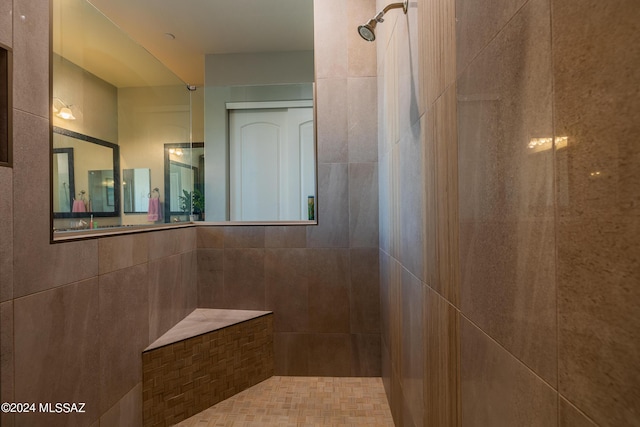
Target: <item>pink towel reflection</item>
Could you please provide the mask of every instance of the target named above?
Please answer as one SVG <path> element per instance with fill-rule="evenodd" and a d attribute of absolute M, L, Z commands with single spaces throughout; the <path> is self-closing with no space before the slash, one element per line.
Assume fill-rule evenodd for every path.
<path fill-rule="evenodd" d="M 72 208 L 72 212 L 86 212 L 86 207 L 83 201 L 81 200 L 74 200 Z"/>
<path fill-rule="evenodd" d="M 162 217 L 160 207 L 159 198 L 150 198 L 149 200 L 148 215 L 148 221 L 152 221 L 154 222 L 162 219 Z"/>

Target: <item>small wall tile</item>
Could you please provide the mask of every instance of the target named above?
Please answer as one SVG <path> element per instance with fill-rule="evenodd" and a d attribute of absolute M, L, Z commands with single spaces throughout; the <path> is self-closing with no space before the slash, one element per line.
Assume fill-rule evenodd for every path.
<path fill-rule="evenodd" d="M 89 425 L 99 417 L 100 410 L 99 373 L 99 292 L 98 279 L 96 278 L 14 300 L 15 366 L 15 400 L 21 402 L 86 402 L 85 413 L 67 415 L 51 413 L 39 413 L 21 414 L 15 418 L 17 426 L 45 425 L 50 426 Z"/>
<path fill-rule="evenodd" d="M 461 321 L 461 392 L 462 426 L 478 426 L 518 426 L 523 425 L 557 427 L 558 420 L 557 393 L 537 376 L 485 334 L 463 317 Z"/>
<path fill-rule="evenodd" d="M 346 78 L 326 79 L 317 80 L 316 85 L 317 98 L 316 105 L 316 114 L 318 134 L 317 139 L 318 163 L 345 163 L 349 160 L 348 147 L 348 82 Z"/>
<path fill-rule="evenodd" d="M 265 284 L 264 273 L 265 249 L 225 249 L 224 256 L 224 304 L 222 308 L 265 310 Z"/>
<path fill-rule="evenodd" d="M 351 333 L 364 334 L 380 334 L 380 283 L 379 250 L 376 248 L 351 248 L 350 253 L 350 314 L 351 324 L 350 329 Z"/>
<path fill-rule="evenodd" d="M 378 228 L 379 224 L 378 201 L 378 167 L 377 163 L 351 163 L 348 168 L 349 170 L 349 228 L 350 230 L 349 241 L 351 247 L 377 247 L 379 240 Z"/>
<path fill-rule="evenodd" d="M 266 304 L 265 309 L 274 312 L 274 332 L 305 332 L 309 330 L 309 293 L 306 249 L 267 249 L 265 253 L 265 259 L 264 264 L 265 272 Z"/>
<path fill-rule="evenodd" d="M 307 226 L 307 246 L 315 248 L 340 247 L 345 248 L 349 246 L 349 202 L 348 179 L 348 164 L 318 164 L 318 171 L 318 226 Z"/>
<path fill-rule="evenodd" d="M 142 380 L 140 355 L 148 344 L 149 334 L 149 305 L 148 268 L 146 263 L 104 275 L 99 277 L 100 330 L 100 413 L 104 413 L 110 408 L 130 389 Z"/>
<path fill-rule="evenodd" d="M 311 332 L 320 333 L 350 333 L 350 319 L 349 308 L 350 257 L 348 249 L 306 249 L 307 261 L 309 293 L 308 305 L 309 309 L 309 327 Z"/>
<path fill-rule="evenodd" d="M 347 83 L 348 97 L 347 127 L 348 129 L 348 162 L 353 163 L 377 162 L 378 158 L 377 148 L 378 144 L 377 136 L 378 132 L 377 125 L 378 116 L 377 109 L 377 77 L 368 77 L 366 78 L 349 78 Z"/>

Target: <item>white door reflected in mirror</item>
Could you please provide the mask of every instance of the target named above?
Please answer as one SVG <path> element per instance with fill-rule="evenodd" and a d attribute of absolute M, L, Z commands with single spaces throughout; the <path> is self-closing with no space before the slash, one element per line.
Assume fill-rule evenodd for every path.
<path fill-rule="evenodd" d="M 315 197 L 315 156 L 313 122 L 313 107 L 301 107 L 299 108 L 241 109 L 229 111 L 230 143 L 230 216 L 232 221 L 296 221 L 314 219 L 309 217 L 308 197 Z"/>

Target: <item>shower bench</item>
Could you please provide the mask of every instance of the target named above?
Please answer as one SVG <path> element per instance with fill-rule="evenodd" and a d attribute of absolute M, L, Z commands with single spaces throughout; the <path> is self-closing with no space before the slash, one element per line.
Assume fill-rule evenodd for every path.
<path fill-rule="evenodd" d="M 209 309 L 197 309 L 143 351 L 142 355 L 143 377 L 143 426 L 166 426 L 175 424 L 272 376 L 274 372 L 273 337 L 273 313 L 268 311 Z"/>

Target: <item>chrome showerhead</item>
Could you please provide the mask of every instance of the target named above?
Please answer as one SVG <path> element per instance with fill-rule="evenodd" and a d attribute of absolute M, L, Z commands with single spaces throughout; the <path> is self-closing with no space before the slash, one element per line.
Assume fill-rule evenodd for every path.
<path fill-rule="evenodd" d="M 375 30 L 377 23 L 381 23 L 384 22 L 383 16 L 390 10 L 397 8 L 402 8 L 405 14 L 407 13 L 408 5 L 408 0 L 401 3 L 393 3 L 387 6 L 374 17 L 365 24 L 358 27 L 358 32 L 361 37 L 365 40 L 371 42 L 375 40 Z"/>

